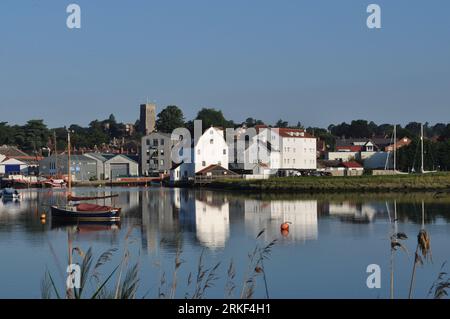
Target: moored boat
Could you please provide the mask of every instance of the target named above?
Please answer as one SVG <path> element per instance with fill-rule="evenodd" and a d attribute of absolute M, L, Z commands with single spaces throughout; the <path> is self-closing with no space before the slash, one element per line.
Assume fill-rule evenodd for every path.
<path fill-rule="evenodd" d="M 108 206 L 102 206 L 94 204 L 81 203 L 77 205 L 55 206 L 51 206 L 52 218 L 62 218 L 66 220 L 87 221 L 116 221 L 120 220 L 120 213 L 121 209 Z"/>
<path fill-rule="evenodd" d="M 62 179 L 49 179 L 44 182 L 44 186 L 50 188 L 66 188 L 66 182 Z"/>

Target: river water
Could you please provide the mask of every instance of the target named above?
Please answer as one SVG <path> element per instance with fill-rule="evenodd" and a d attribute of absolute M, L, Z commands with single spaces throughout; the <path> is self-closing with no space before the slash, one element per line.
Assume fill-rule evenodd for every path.
<path fill-rule="evenodd" d="M 60 294 L 64 294 L 69 241 L 83 253 L 92 248 L 95 263 L 101 254 L 111 248 L 117 249 L 109 262 L 98 268 L 99 277 L 104 279 L 124 259 L 123 276 L 137 262 L 139 278 L 138 298 L 153 298 L 174 296 L 178 298 L 190 298 L 194 294 L 200 257 L 205 270 L 220 263 L 209 286 L 201 295 L 206 298 L 241 297 L 244 279 L 256 274 L 253 298 L 335 298 L 407 298 L 410 283 L 418 232 L 424 227 L 430 236 L 432 258 L 416 269 L 414 298 L 427 298 L 429 290 L 439 273 L 443 263 L 450 260 L 450 196 L 434 196 L 430 194 L 361 195 L 353 194 L 329 195 L 290 195 L 272 194 L 260 195 L 200 190 L 155 188 L 127 188 L 75 189 L 74 195 L 119 194 L 113 204 L 122 208 L 121 225 L 63 225 L 55 223 L 48 212 L 49 205 L 63 201 L 64 192 L 56 190 L 23 190 L 21 202 L 0 202 L 0 298 L 41 298 L 41 286 L 46 270 L 50 273 Z M 256 247 L 264 247 L 275 240 L 263 263 L 265 280 L 262 271 L 255 273 L 249 257 Z M 379 277 L 380 287 L 369 288 L 367 267 L 374 264 L 380 267 Z M 409 238 L 401 242 L 404 249 L 391 250 L 391 235 L 397 232 L 405 233 Z M 96 282 L 92 277 L 87 282 L 86 297 L 95 290 Z M 113 291 L 118 273 L 109 281 L 108 288 Z M 289 231 L 280 231 L 282 222 L 290 222 Z M 75 250 L 72 262 L 81 262 L 81 258 Z M 227 273 L 231 262 L 235 275 L 231 278 Z M 126 250 L 129 254 L 127 259 L 122 258 Z M 47 215 L 44 221 L 40 219 L 43 213 Z M 181 263 L 175 268 L 176 261 Z M 264 230 L 257 240 L 257 235 Z"/>

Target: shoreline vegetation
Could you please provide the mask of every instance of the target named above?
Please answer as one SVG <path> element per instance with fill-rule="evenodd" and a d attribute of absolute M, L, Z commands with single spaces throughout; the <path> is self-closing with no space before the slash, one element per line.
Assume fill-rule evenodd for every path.
<path fill-rule="evenodd" d="M 436 192 L 436 196 L 450 194 L 450 173 L 431 173 L 422 175 L 418 174 L 379 176 L 372 176 L 368 175 L 349 177 L 281 177 L 271 178 L 264 180 L 220 179 L 213 181 L 204 187 L 211 189 L 217 189 L 231 191 L 238 191 L 259 192 L 266 193 L 270 192 L 291 193 L 340 193 L 344 192 L 349 193 L 364 193 L 369 192 L 373 193 L 406 192 Z"/>

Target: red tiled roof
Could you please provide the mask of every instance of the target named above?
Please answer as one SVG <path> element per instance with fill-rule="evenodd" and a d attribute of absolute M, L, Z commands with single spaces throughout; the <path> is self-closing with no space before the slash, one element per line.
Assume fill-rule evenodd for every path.
<path fill-rule="evenodd" d="M 275 130 L 278 130 L 278 134 L 282 137 L 293 138 L 313 138 L 315 137 L 301 129 L 280 128 L 275 128 Z"/>
<path fill-rule="evenodd" d="M 360 164 L 356 162 L 343 162 L 341 165 L 347 168 L 362 168 L 364 167 Z"/>
<path fill-rule="evenodd" d="M 221 169 L 228 172 L 230 174 L 235 174 L 235 173 L 217 164 L 212 164 L 205 168 L 204 168 L 196 173 L 197 174 L 203 174 L 213 170 L 217 168 Z"/>

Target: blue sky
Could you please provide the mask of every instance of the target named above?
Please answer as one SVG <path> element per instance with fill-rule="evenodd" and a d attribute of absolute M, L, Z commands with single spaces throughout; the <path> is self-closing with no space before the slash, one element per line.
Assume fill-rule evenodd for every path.
<path fill-rule="evenodd" d="M 282 118 L 291 122 L 321 126 L 361 118 L 373 120 L 378 123 L 420 121 L 438 122 L 450 120 L 450 0 L 419 1 L 299 0 L 188 0 L 129 1 L 107 0 L 1 0 L 0 5 L 0 120 L 20 124 L 31 118 L 42 118 L 52 127 L 74 123 L 85 125 L 92 119 L 103 119 L 113 112 L 119 121 L 134 122 L 138 116 L 138 105 L 148 99 L 156 102 L 159 108 L 174 103 L 182 108 L 188 120 L 202 107 L 215 107 L 223 110 L 227 118 L 239 121 L 251 116 L 269 122 Z M 382 7 L 382 30 L 369 30 L 366 26 L 366 6 L 375 2 Z M 69 30 L 66 26 L 66 6 L 71 3 L 80 4 L 82 11 L 82 30 Z"/>

